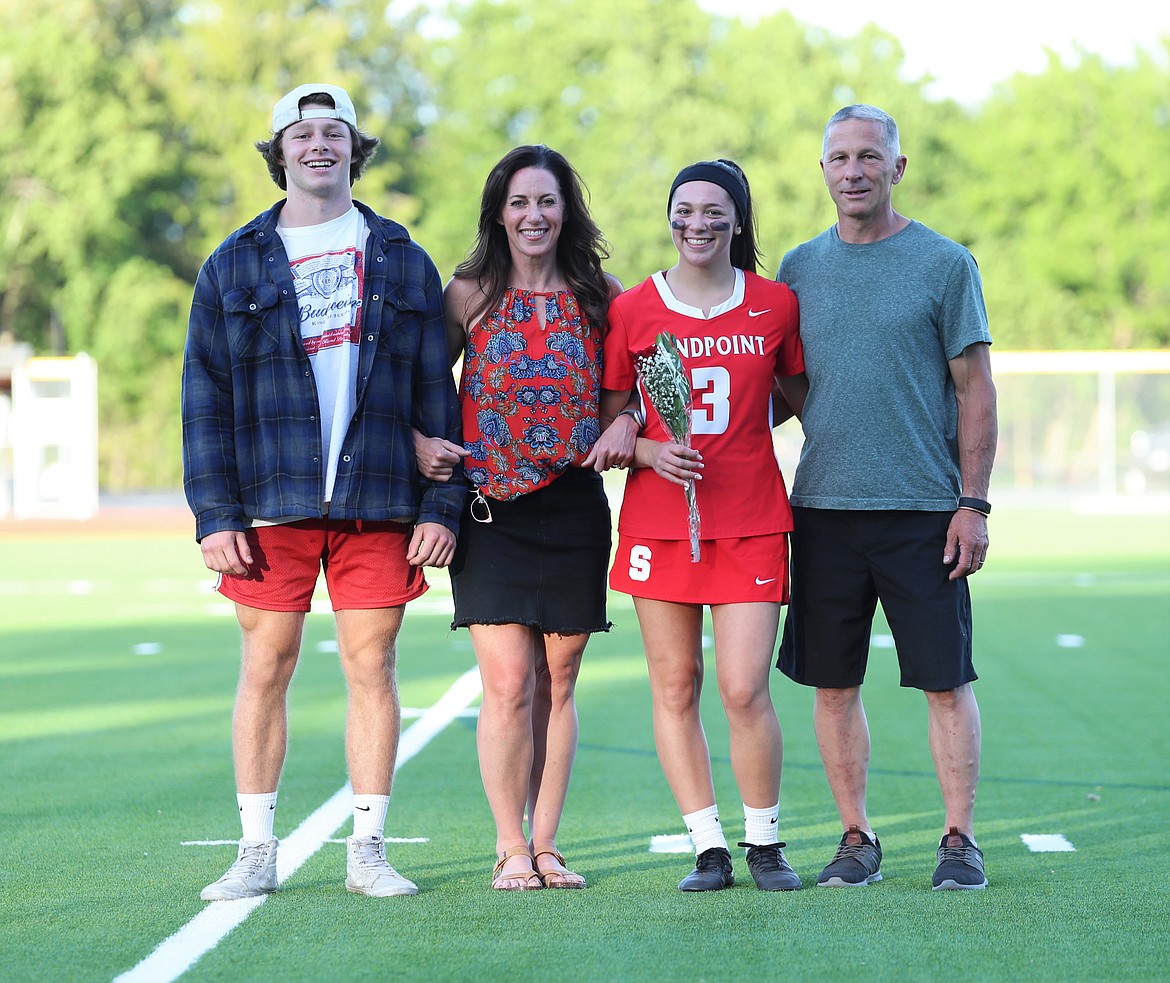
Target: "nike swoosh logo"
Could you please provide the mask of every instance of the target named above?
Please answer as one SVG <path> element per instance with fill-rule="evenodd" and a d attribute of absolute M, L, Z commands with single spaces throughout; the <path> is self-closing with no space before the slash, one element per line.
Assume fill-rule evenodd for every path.
<path fill-rule="evenodd" d="M 756 585 L 760 586 L 775 582 L 777 578 L 763 579 L 757 577 L 755 580 Z"/>
<path fill-rule="evenodd" d="M 371 807 L 369 807 L 355 806 L 355 809 L 362 811 L 371 811 Z"/>
<path fill-rule="evenodd" d="M 770 312 L 771 309 L 766 309 L 757 311 L 749 308 L 748 313 L 747 311 L 748 316 L 754 318 Z"/>

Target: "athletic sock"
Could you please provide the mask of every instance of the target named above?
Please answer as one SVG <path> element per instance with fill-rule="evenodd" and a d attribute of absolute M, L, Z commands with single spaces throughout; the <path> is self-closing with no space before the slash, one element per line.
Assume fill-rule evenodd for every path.
<path fill-rule="evenodd" d="M 237 793 L 237 801 L 240 813 L 243 839 L 251 841 L 264 841 L 274 838 L 274 814 L 277 798 L 277 791 L 267 793 L 251 794 Z"/>
<path fill-rule="evenodd" d="M 745 841 L 756 846 L 766 845 L 778 842 L 778 803 L 772 807 L 761 809 L 749 807 L 745 803 L 743 807 L 745 831 Z"/>
<path fill-rule="evenodd" d="M 354 794 L 354 814 L 353 837 L 382 836 L 384 829 L 386 816 L 388 809 L 389 795 L 363 794 Z"/>
<path fill-rule="evenodd" d="M 727 849 L 727 843 L 719 819 L 717 806 L 713 805 L 704 809 L 682 815 L 697 856 L 710 848 L 720 848 Z"/>

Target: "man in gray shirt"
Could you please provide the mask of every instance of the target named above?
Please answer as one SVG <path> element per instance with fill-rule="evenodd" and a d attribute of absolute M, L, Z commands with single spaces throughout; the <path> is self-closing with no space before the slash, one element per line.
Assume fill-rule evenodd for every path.
<path fill-rule="evenodd" d="M 796 682 L 817 687 L 814 716 L 818 745 L 844 830 L 837 853 L 818 878 L 818 886 L 863 886 L 880 880 L 881 846 L 865 812 L 870 738 L 861 696 L 873 614 L 879 600 L 894 636 L 903 685 L 924 690 L 928 709 L 930 746 L 941 789 L 946 818 L 931 887 L 937 890 L 985 888 L 983 856 L 974 839 L 973 815 L 980 756 L 980 715 L 972 689 L 971 612 L 967 578 L 982 567 L 987 553 L 987 492 L 997 439 L 995 392 L 990 370 L 990 337 L 977 264 L 967 249 L 893 210 L 892 191 L 907 169 L 894 119 L 874 106 L 853 105 L 836 112 L 826 127 L 820 168 L 837 210 L 837 224 L 786 254 L 777 275 L 797 293 L 809 389 L 802 417 L 805 439 L 793 486 L 792 594 L 777 666 Z"/>

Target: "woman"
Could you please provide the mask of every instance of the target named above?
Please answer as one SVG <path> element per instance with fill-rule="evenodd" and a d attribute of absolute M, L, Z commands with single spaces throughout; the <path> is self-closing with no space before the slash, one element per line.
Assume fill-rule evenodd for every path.
<path fill-rule="evenodd" d="M 620 462 L 620 447 L 631 429 L 642 425 L 619 519 L 619 541 L 609 586 L 633 596 L 649 671 L 656 747 L 665 774 L 698 854 L 694 870 L 678 885 L 682 891 L 720 890 L 735 883 L 731 859 L 716 807 L 710 759 L 699 711 L 703 678 L 702 631 L 704 605 L 710 605 L 719 691 L 729 724 L 732 767 L 743 801 L 748 867 L 761 890 L 796 890 L 801 882 L 784 857 L 776 834 L 783 739 L 768 687 L 780 607 L 787 599 L 787 536 L 793 521 L 771 441 L 773 381 L 791 412 L 801 413 L 805 390 L 796 298 L 786 286 L 760 277 L 750 190 L 742 170 L 730 160 L 703 161 L 683 169 L 672 184 L 667 211 L 678 262 L 613 300 L 604 350 L 603 420 L 623 419 L 609 428 L 592 457 L 601 467 Z M 654 347 L 660 332 L 674 336 L 692 388 L 691 447 L 674 441 L 641 386 L 644 416 L 625 407 L 637 380 L 636 358 Z M 694 482 L 702 537 L 698 562 L 692 562 L 685 487 Z"/>
<path fill-rule="evenodd" d="M 521 146 L 508 153 L 491 171 L 483 189 L 476 244 L 444 291 L 452 361 L 464 350 L 461 389 L 464 448 L 433 440 L 418 442 L 420 469 L 430 476 L 450 475 L 460 455 L 474 494 L 464 514 L 451 574 L 455 606 L 454 627 L 469 627 L 484 688 L 477 733 L 481 775 L 496 827 L 495 889 L 584 888 L 585 878 L 567 868 L 555 842 L 578 740 L 574 688 L 589 633 L 607 630 L 605 572 L 610 550 L 610 516 L 600 474 L 581 465 L 598 437 L 601 349 L 608 303 L 622 287 L 602 271 L 603 241 L 587 210 L 581 180 L 564 156 L 544 146 Z"/>

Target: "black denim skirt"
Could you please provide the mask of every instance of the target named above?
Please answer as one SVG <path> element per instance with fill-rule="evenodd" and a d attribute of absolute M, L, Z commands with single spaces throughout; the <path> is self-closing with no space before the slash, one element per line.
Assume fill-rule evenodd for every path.
<path fill-rule="evenodd" d="M 453 629 L 474 624 L 522 624 L 548 633 L 575 634 L 609 630 L 606 612 L 606 574 L 612 545 L 610 512 L 601 476 L 592 470 L 572 467 L 549 485 L 509 502 L 470 500 L 462 518 L 456 553 L 450 569 L 455 609 Z M 491 522 L 478 521 L 490 510 Z"/>

